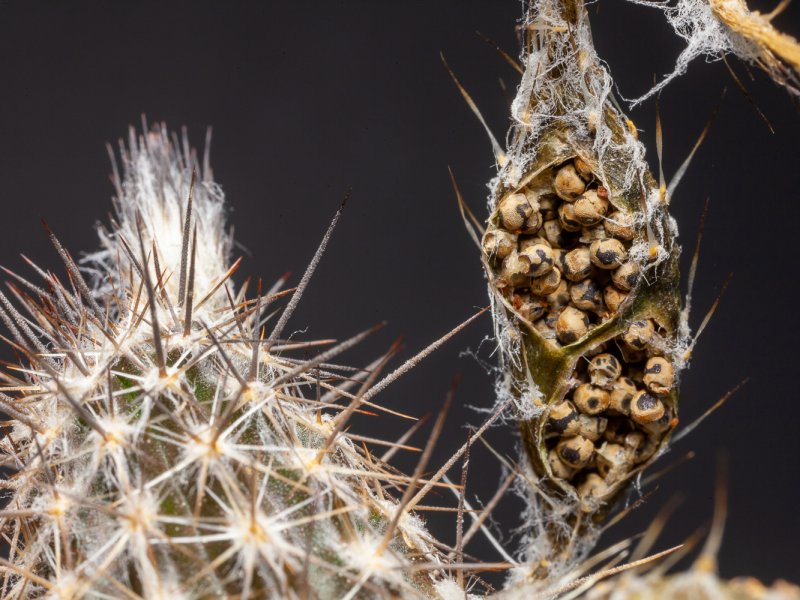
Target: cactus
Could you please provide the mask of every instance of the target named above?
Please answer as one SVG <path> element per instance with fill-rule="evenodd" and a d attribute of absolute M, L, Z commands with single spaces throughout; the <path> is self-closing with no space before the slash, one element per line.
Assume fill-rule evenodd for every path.
<path fill-rule="evenodd" d="M 0 291 L 0 314 L 21 364 L 4 376 L 0 408 L 9 417 L 0 446 L 4 466 L 13 472 L 0 483 L 6 495 L 0 525 L 10 550 L 0 561 L 2 598 L 476 598 L 472 572 L 502 567 L 511 573 L 499 597 L 678 598 L 800 598 L 800 590 L 782 582 L 769 589 L 751 580 L 720 581 L 713 561 L 721 540 L 724 501 L 700 559 L 687 572 L 665 576 L 667 567 L 685 552 L 674 548 L 647 557 L 660 524 L 630 553 L 630 543 L 590 556 L 602 524 L 634 479 L 663 454 L 677 425 L 679 377 L 694 344 L 687 322 L 689 302 L 679 297 L 677 227 L 667 211 L 673 189 L 651 176 L 634 126 L 611 99 L 611 78 L 594 51 L 583 0 L 538 0 L 527 9 L 522 81 L 512 108 L 515 120 L 505 152 L 495 143 L 499 172 L 492 185 L 486 229 L 474 219 L 470 228 L 481 249 L 500 352 L 499 399 L 490 417 L 445 464 L 428 474 L 430 453 L 442 429 L 451 395 L 436 420 L 414 473 L 401 473 L 387 462 L 417 427 L 395 440 L 376 440 L 349 429 L 351 416 L 363 410 L 401 416 L 374 399 L 382 390 L 483 313 L 471 317 L 389 374 L 382 375 L 396 347 L 363 369 L 341 366 L 338 357 L 376 331 L 379 325 L 340 342 L 296 339 L 286 327 L 323 253 L 341 212 L 337 213 L 297 287 L 236 285 L 223 194 L 208 163 L 162 125 L 131 135 L 120 151 L 121 172 L 114 163 L 115 215 L 108 227 L 99 227 L 100 249 L 77 263 L 46 224 L 48 234 L 67 271 L 66 280 L 31 264 L 41 282 L 11 272 L 11 299 Z M 505 548 L 506 564 L 470 564 L 463 547 L 492 510 L 492 502 L 464 535 L 465 491 L 446 477 L 450 469 L 500 416 L 517 422 L 522 442 L 521 460 L 511 475 L 528 505 L 521 548 Z M 458 529 L 454 548 L 434 539 L 415 510 L 434 488 L 451 489 L 458 497 Z M 587 574 L 605 559 L 623 557 L 630 563 Z"/>

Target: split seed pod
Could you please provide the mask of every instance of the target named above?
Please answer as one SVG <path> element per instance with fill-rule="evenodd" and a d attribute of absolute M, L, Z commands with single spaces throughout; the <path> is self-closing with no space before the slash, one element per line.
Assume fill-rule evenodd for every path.
<path fill-rule="evenodd" d="M 540 190 L 538 201 L 543 224 L 537 233 L 553 247 L 553 271 L 564 279 L 544 286 L 548 274 L 527 280 L 532 295 L 543 293 L 551 312 L 534 322 L 514 318 L 513 291 L 502 285 L 505 267 L 484 257 L 494 306 L 507 314 L 498 315 L 497 330 L 518 329 L 499 343 L 507 374 L 504 392 L 516 398 L 517 405 L 549 406 L 520 422 L 523 444 L 533 471 L 554 498 L 564 497 L 567 504 L 554 503 L 552 532 L 545 530 L 552 544 L 563 549 L 565 524 L 581 530 L 579 516 L 563 509 L 588 494 L 596 500 L 584 505 L 592 521 L 599 522 L 633 477 L 667 444 L 678 411 L 676 384 L 642 372 L 646 361 L 679 346 L 680 303 L 675 223 L 667 213 L 668 203 L 658 202 L 659 186 L 649 171 L 632 123 L 611 104 L 595 94 L 609 82 L 603 63 L 595 56 L 582 0 L 542 0 L 529 7 L 526 49 L 522 64 L 537 65 L 525 74 L 514 103 L 515 117 L 504 162 L 495 183 L 488 231 L 504 227 L 499 203 L 522 189 Z M 600 485 L 598 448 L 605 442 L 625 448 L 631 458 L 621 463 L 612 481 Z M 580 414 L 570 419 L 570 435 L 554 430 L 555 416 L 571 406 Z M 641 437 L 635 449 L 624 444 L 625 438 L 634 433 Z M 546 37 L 541 35 L 542 24 L 548 24 Z M 644 243 L 654 250 L 642 253 Z"/>

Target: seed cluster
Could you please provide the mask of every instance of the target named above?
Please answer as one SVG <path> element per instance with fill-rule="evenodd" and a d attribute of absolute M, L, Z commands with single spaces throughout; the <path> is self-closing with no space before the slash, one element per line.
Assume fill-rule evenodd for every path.
<path fill-rule="evenodd" d="M 628 257 L 628 252 L 638 232 L 629 213 L 613 207 L 607 190 L 582 159 L 576 158 L 536 179 L 524 188 L 504 196 L 498 203 L 496 212 L 483 239 L 483 249 L 493 268 L 496 284 L 520 317 L 533 324 L 543 337 L 560 346 L 574 343 L 595 327 L 615 315 L 635 286 L 639 277 L 639 264 Z"/>
<path fill-rule="evenodd" d="M 563 400 L 551 406 L 545 432 L 548 463 L 554 476 L 571 482 L 575 487 L 584 510 L 592 513 L 612 492 L 612 486 L 624 480 L 636 466 L 650 459 L 660 446 L 664 436 L 674 425 L 675 409 L 670 393 L 675 385 L 675 370 L 669 359 L 663 356 L 661 340 L 653 320 L 633 321 L 622 334 L 598 347 L 579 361 L 572 379 L 573 384 Z"/>
<path fill-rule="evenodd" d="M 642 233 L 629 212 L 611 204 L 608 190 L 582 159 L 577 158 L 535 176 L 525 187 L 501 197 L 482 242 L 495 285 L 517 316 L 532 325 L 541 337 L 557 348 L 581 341 L 592 329 L 616 316 L 636 289 L 640 273 L 639 263 L 629 257 L 632 244 Z M 652 318 L 633 319 L 619 335 L 594 347 L 578 360 L 565 394 L 551 403 L 542 435 L 549 475 L 575 487 L 584 512 L 592 512 L 609 499 L 634 470 L 654 455 L 675 423 L 676 413 L 672 391 L 675 384 L 675 368 L 664 351 L 667 345 Z"/>

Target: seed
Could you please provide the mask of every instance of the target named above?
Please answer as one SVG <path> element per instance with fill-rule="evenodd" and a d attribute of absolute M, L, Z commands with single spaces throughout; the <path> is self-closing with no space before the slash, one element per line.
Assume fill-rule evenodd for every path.
<path fill-rule="evenodd" d="M 570 344 L 582 337 L 588 332 L 589 322 L 588 316 L 582 311 L 571 306 L 568 306 L 561 311 L 555 326 L 557 339 L 564 344 Z"/>
<path fill-rule="evenodd" d="M 548 463 L 550 467 L 550 470 L 555 477 L 566 480 L 570 479 L 575 475 L 575 470 L 570 467 L 560 458 L 557 450 L 554 448 L 548 452 Z"/>
<path fill-rule="evenodd" d="M 583 281 L 572 283 L 569 287 L 570 298 L 574 306 L 582 310 L 597 312 L 601 310 L 602 306 L 602 296 L 600 290 L 595 282 L 591 279 L 584 279 Z"/>
<path fill-rule="evenodd" d="M 617 312 L 622 304 L 627 298 L 629 294 L 619 291 L 614 285 L 610 284 L 604 288 L 603 297 L 606 307 L 613 313 Z"/>
<path fill-rule="evenodd" d="M 498 212 L 502 226 L 507 230 L 515 232 L 521 230 L 528 217 L 532 214 L 533 210 L 524 194 L 515 193 L 507 196 L 500 201 L 498 205 Z"/>
<path fill-rule="evenodd" d="M 568 285 L 566 281 L 563 278 L 558 285 L 557 289 L 546 296 L 546 301 L 551 309 L 558 309 L 562 308 L 568 304 L 570 300 Z"/>
<path fill-rule="evenodd" d="M 584 247 L 579 247 L 566 253 L 564 260 L 564 276 L 571 281 L 580 281 L 588 277 L 592 271 L 592 267 L 589 250 Z"/>
<path fill-rule="evenodd" d="M 588 190 L 574 202 L 574 210 L 575 218 L 580 224 L 588 226 L 594 225 L 600 222 L 609 210 L 609 201 L 599 196 L 596 190 Z"/>
<path fill-rule="evenodd" d="M 557 171 L 554 181 L 554 187 L 557 195 L 562 199 L 569 202 L 573 201 L 583 193 L 586 187 L 583 181 L 577 173 L 573 164 L 566 164 Z"/>
<path fill-rule="evenodd" d="M 591 441 L 581 436 L 576 436 L 561 440 L 556 447 L 559 458 L 567 465 L 574 468 L 582 468 L 592 459 L 594 452 L 594 447 Z"/>
<path fill-rule="evenodd" d="M 620 290 L 625 292 L 629 292 L 634 288 L 638 281 L 640 273 L 640 269 L 638 263 L 632 261 L 623 264 L 616 269 L 612 275 L 612 280 L 615 286 Z"/>
<path fill-rule="evenodd" d="M 624 344 L 635 350 L 644 350 L 651 342 L 655 334 L 654 322 L 650 319 L 634 321 L 630 324 L 627 330 L 623 333 L 622 337 Z"/>
<path fill-rule="evenodd" d="M 577 433 L 582 436 L 594 442 L 600 439 L 605 431 L 608 421 L 606 418 L 600 417 L 595 417 L 584 414 L 579 414 L 576 419 L 577 425 Z"/>
<path fill-rule="evenodd" d="M 562 228 L 558 219 L 551 219 L 544 222 L 541 230 L 544 234 L 545 239 L 550 243 L 553 248 L 568 248 L 575 244 L 575 237 L 570 235 Z"/>
<path fill-rule="evenodd" d="M 511 299 L 511 304 L 519 315 L 524 319 L 531 323 L 542 317 L 545 313 L 548 305 L 544 299 L 534 296 L 533 297 L 528 294 L 514 293 Z"/>
<path fill-rule="evenodd" d="M 585 513 L 591 513 L 596 511 L 602 503 L 602 499 L 609 493 L 608 485 L 601 476 L 596 473 L 588 473 L 585 480 L 576 489 L 580 502 L 581 510 Z"/>
<path fill-rule="evenodd" d="M 521 232 L 527 234 L 534 234 L 538 232 L 542 227 L 543 221 L 541 213 L 537 211 L 533 211 L 530 215 L 525 221 L 521 229 Z"/>
<path fill-rule="evenodd" d="M 538 277 L 544 275 L 552 270 L 554 263 L 554 259 L 552 249 L 544 243 L 535 243 L 530 245 L 526 245 L 525 249 L 520 251 L 520 254 L 528 259 L 530 263 L 529 272 L 529 276 Z"/>
<path fill-rule="evenodd" d="M 562 434 L 571 435 L 578 433 L 580 428 L 578 419 L 579 415 L 574 405 L 568 401 L 563 401 L 559 403 L 551 406 L 548 418 L 548 422 L 552 431 Z"/>
<path fill-rule="evenodd" d="M 519 251 L 521 252 L 525 250 L 530 247 L 537 245 L 543 245 L 548 247 L 554 252 L 550 243 L 546 238 L 536 235 L 538 236 L 520 236 L 518 241 Z"/>
<path fill-rule="evenodd" d="M 604 227 L 600 225 L 595 225 L 581 228 L 581 234 L 579 239 L 580 243 L 589 244 L 596 240 L 606 239 L 608 237 Z"/>
<path fill-rule="evenodd" d="M 666 359 L 662 357 L 652 357 L 646 362 L 644 373 L 644 383 L 648 390 L 655 394 L 661 395 L 668 394 L 674 385 L 675 377 L 674 369 L 671 363 Z"/>
<path fill-rule="evenodd" d="M 645 391 L 638 391 L 635 395 L 631 402 L 631 417 L 636 423 L 641 424 L 651 423 L 660 419 L 665 415 L 665 408 L 662 402 L 656 397 Z"/>
<path fill-rule="evenodd" d="M 603 353 L 597 355 L 591 359 L 588 368 L 591 383 L 596 386 L 613 390 L 614 384 L 621 373 L 621 365 L 618 359 L 613 355 L 609 353 Z"/>
<path fill-rule="evenodd" d="M 539 212 L 540 208 L 540 196 L 538 192 L 531 188 L 524 188 L 521 192 L 526 198 L 534 213 Z"/>
<path fill-rule="evenodd" d="M 577 387 L 573 395 L 573 401 L 576 407 L 582 412 L 589 415 L 596 415 L 604 411 L 609 406 L 610 398 L 608 391 L 588 383 L 584 383 Z"/>
<path fill-rule="evenodd" d="M 563 230 L 570 232 L 576 232 L 580 230 L 582 225 L 577 219 L 575 205 L 564 202 L 558 208 L 558 212 L 559 222 Z"/>
<path fill-rule="evenodd" d="M 624 212 L 620 211 L 614 211 L 608 216 L 604 222 L 604 228 L 609 236 L 626 241 L 631 241 L 635 236 L 635 230 L 633 226 L 633 220 L 631 216 Z"/>
<path fill-rule="evenodd" d="M 662 416 L 652 421 L 641 424 L 642 429 L 652 436 L 659 436 L 671 428 L 673 424 L 673 420 L 670 412 L 665 408 L 664 413 Z"/>
<path fill-rule="evenodd" d="M 603 239 L 592 242 L 590 248 L 590 259 L 593 264 L 599 268 L 607 270 L 617 269 L 627 258 L 627 252 L 621 242 L 615 239 Z"/>
<path fill-rule="evenodd" d="M 545 296 L 557 290 L 562 279 L 560 270 L 556 267 L 552 267 L 551 270 L 544 275 L 531 279 L 530 284 L 531 293 L 541 296 Z"/>
<path fill-rule="evenodd" d="M 483 249 L 485 254 L 491 259 L 497 258 L 502 259 L 508 256 L 515 248 L 517 241 L 517 236 L 501 229 L 489 230 L 484 236 L 483 241 Z"/>
<path fill-rule="evenodd" d="M 614 414 L 626 415 L 630 415 L 630 406 L 634 396 L 638 392 L 635 384 L 629 377 L 620 377 L 612 383 L 611 388 L 608 410 Z"/>
<path fill-rule="evenodd" d="M 649 436 L 645 436 L 641 431 L 635 431 L 628 434 L 625 438 L 624 445 L 633 453 L 634 461 L 637 464 L 645 461 L 651 457 L 656 452 L 661 440 Z"/>
<path fill-rule="evenodd" d="M 530 265 L 529 259 L 520 255 L 520 254 L 513 250 L 509 255 L 504 258 L 500 270 L 500 279 L 506 286 L 515 287 L 521 287 L 527 282 Z"/>
<path fill-rule="evenodd" d="M 576 157 L 573 161 L 576 171 L 583 180 L 589 181 L 593 178 L 593 174 L 591 169 L 587 162 L 579 157 Z"/>
<path fill-rule="evenodd" d="M 622 480 L 634 464 L 634 451 L 631 449 L 619 444 L 604 442 L 597 451 L 597 468 L 598 472 L 605 480 L 608 484 L 612 484 Z"/>

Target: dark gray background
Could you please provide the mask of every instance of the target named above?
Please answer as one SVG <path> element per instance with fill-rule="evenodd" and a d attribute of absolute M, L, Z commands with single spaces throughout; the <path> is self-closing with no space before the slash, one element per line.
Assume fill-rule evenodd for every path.
<path fill-rule="evenodd" d="M 0 2 L 0 205 L 2 209 L 0 263 L 25 272 L 19 251 L 52 269 L 60 266 L 38 222 L 44 215 L 73 252 L 94 248 L 93 223 L 111 209 L 105 141 L 115 141 L 143 113 L 172 127 L 188 126 L 193 143 L 201 145 L 206 125 L 214 125 L 212 165 L 227 194 L 237 238 L 250 252 L 241 271 L 271 280 L 290 269 L 296 282 L 347 187 L 354 196 L 293 324 L 312 337 L 345 337 L 386 318 L 390 326 L 349 358 L 362 365 L 402 333 L 408 356 L 488 302 L 479 259 L 460 222 L 446 167 L 452 166 L 468 203 L 481 216 L 493 165 L 489 143 L 439 63 L 440 49 L 475 98 L 498 137 L 503 138 L 517 75 L 474 32 L 480 30 L 517 55 L 514 27 L 522 9 L 516 0 L 375 2 L 349 0 L 345 2 Z M 723 63 L 698 62 L 662 95 L 666 171 L 674 174 L 727 87 L 720 115 L 672 203 L 685 247 L 691 249 L 705 197 L 712 198 L 695 299 L 697 325 L 731 270 L 734 279 L 684 378 L 682 423 L 688 423 L 743 377 L 752 378 L 740 394 L 676 448 L 669 461 L 695 449 L 698 457 L 663 478 L 651 500 L 604 539 L 604 544 L 639 531 L 675 493 L 685 498 L 658 548 L 676 543 L 711 518 L 714 480 L 720 455 L 728 457 L 730 513 L 720 566 L 723 575 L 798 578 L 798 374 L 795 345 L 797 333 L 798 114 L 786 93 L 733 59 L 732 65 L 776 130 L 773 135 L 733 83 Z M 485 317 L 381 396 L 387 405 L 416 414 L 437 410 L 455 371 L 463 380 L 434 464 L 443 461 L 464 439 L 463 422 L 479 423 L 483 418 L 467 407 L 492 404 L 492 377 L 463 350 L 472 349 L 491 364 L 490 321 Z M 597 47 L 610 65 L 622 95 L 635 97 L 670 68 L 681 47 L 657 11 L 607 0 L 591 7 Z M 496 461 L 477 448 L 471 466 L 470 493 L 488 499 L 500 479 Z M 654 102 L 632 111 L 654 164 Z M 404 423 L 387 416 L 359 423 L 371 433 L 395 437 Z M 800 6 L 792 5 L 776 23 L 800 35 Z M 447 540 L 453 540 L 454 518 L 432 515 L 432 528 Z M 508 429 L 496 429 L 488 438 L 511 454 L 515 442 Z M 509 502 L 498 517 L 506 531 L 515 524 L 520 504 Z M 478 542 L 468 549 L 489 561 L 498 558 Z"/>

